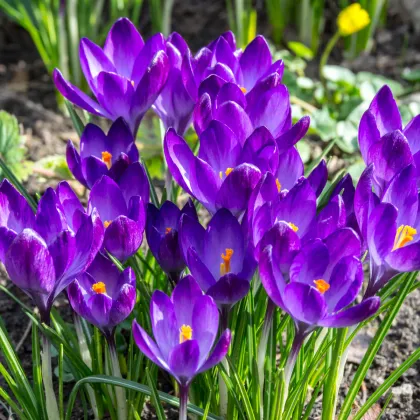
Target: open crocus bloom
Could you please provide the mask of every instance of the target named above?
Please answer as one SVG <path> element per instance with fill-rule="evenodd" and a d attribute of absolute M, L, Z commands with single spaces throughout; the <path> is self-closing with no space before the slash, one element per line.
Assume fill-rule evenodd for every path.
<path fill-rule="evenodd" d="M 111 335 L 117 325 L 127 318 L 132 311 L 136 300 L 136 279 L 133 270 L 129 267 L 122 272 L 106 257 L 99 253 L 86 272 L 78 276 L 76 280 L 68 287 L 68 295 L 70 303 L 75 312 L 92 324 L 96 326 L 107 336 Z"/>
<path fill-rule="evenodd" d="M 369 108 L 364 114 L 360 122 L 358 139 L 361 153 L 366 165 L 373 163 L 375 166 L 374 181 L 376 193 L 381 196 L 387 183 L 403 168 L 413 162 L 416 166 L 418 187 L 420 184 L 420 116 L 414 117 L 403 129 L 401 116 L 394 98 L 389 87 L 385 85 L 376 95 Z"/>
<path fill-rule="evenodd" d="M 211 75 L 216 75 L 225 81 L 236 83 L 245 92 L 250 91 L 256 84 L 261 79 L 273 73 L 277 73 L 281 79 L 284 71 L 284 64 L 282 60 L 272 63 L 271 53 L 268 45 L 264 37 L 260 35 L 250 42 L 244 51 L 237 50 L 235 38 L 232 32 L 226 32 L 207 47 L 202 48 L 194 58 L 190 54 L 186 54 L 183 61 L 182 70 L 182 77 L 186 88 L 193 99 L 197 101 L 200 97 L 198 89 L 202 81 Z"/>
<path fill-rule="evenodd" d="M 98 102 L 96 102 L 78 88 L 67 81 L 58 69 L 54 70 L 53 77 L 56 87 L 66 99 L 83 109 L 91 113 L 112 120 L 123 117 L 128 124 L 134 136 L 142 118 L 155 101 L 166 83 L 169 71 L 169 61 L 165 51 L 165 40 L 162 34 L 158 33 L 145 42 L 133 24 L 126 18 L 121 18 L 115 22 L 109 32 L 103 49 L 85 37 L 80 41 L 80 59 L 82 70 L 89 86 Z"/>
<path fill-rule="evenodd" d="M 372 190 L 373 179 L 376 168 L 371 164 L 363 173 L 356 188 L 355 201 L 355 213 L 369 252 L 371 274 L 369 284 L 365 296 L 372 296 L 393 277 L 400 272 L 407 272 L 420 270 L 420 235 L 419 200 L 416 179 L 416 170 L 413 165 L 409 165 L 396 175 L 385 189 L 381 203 L 378 197 Z"/>
<path fill-rule="evenodd" d="M 171 374 L 181 386 L 188 386 L 196 375 L 211 368 L 220 362 L 225 356 L 228 350 L 231 338 L 231 334 L 228 329 L 223 332 L 213 349 L 213 345 L 219 329 L 219 312 L 212 298 L 208 296 L 203 296 L 202 292 L 192 276 L 185 276 L 178 284 L 170 297 L 160 291 L 154 291 L 150 305 L 150 312 L 152 328 L 155 341 L 154 342 L 138 323 L 134 319 L 132 329 L 135 342 L 141 351 L 154 363 Z"/>
<path fill-rule="evenodd" d="M 188 268 L 204 292 L 213 298 L 219 306 L 229 308 L 241 299 L 248 293 L 251 279 L 256 267 L 256 262 L 247 251 L 245 239 L 241 226 L 235 217 L 227 209 L 220 209 L 214 216 L 205 230 L 198 221 L 186 215 L 182 217 L 180 227 L 180 243 Z"/>
<path fill-rule="evenodd" d="M 308 332 L 317 326 L 330 327 L 345 327 L 359 323 L 376 312 L 380 303 L 379 298 L 373 297 L 365 300 L 361 303 L 351 306 L 362 287 L 363 279 L 362 265 L 359 259 L 360 251 L 360 242 L 355 232 L 348 228 L 339 229 L 324 240 L 315 239 L 303 246 L 293 259 L 287 276 L 281 264 L 285 258 L 276 252 L 287 249 L 288 244 L 294 245 L 295 241 L 283 237 L 291 237 L 290 232 L 291 228 L 284 222 L 279 236 L 272 236 L 272 242 L 266 245 L 260 257 L 260 273 L 262 282 L 267 293 L 274 303 L 292 316 L 295 321 Z"/>
<path fill-rule="evenodd" d="M 88 213 L 91 209 L 96 208 L 106 229 L 103 246 L 110 253 L 121 261 L 124 261 L 135 253 L 140 246 L 142 242 L 146 219 L 146 207 L 149 200 L 149 185 L 146 173 L 139 162 L 130 165 L 126 170 L 117 183 L 109 177 L 104 175 L 92 188 L 88 204 Z"/>
<path fill-rule="evenodd" d="M 125 171 L 129 164 L 139 160 L 139 155 L 138 150 L 135 144 L 135 140 L 128 126 L 122 118 L 118 118 L 112 125 L 107 135 L 97 126 L 93 124 L 87 124 L 81 136 L 80 145 L 80 155 L 71 141 L 68 142 L 66 154 L 67 162 L 70 170 L 77 180 L 85 186 L 90 189 L 103 175 L 107 175 L 117 181 Z"/>
<path fill-rule="evenodd" d="M 77 223 L 68 222 L 62 205 L 53 189 L 49 188 L 41 199 L 35 216 L 25 199 L 20 194 L 8 181 L 4 180 L 0 187 L 0 260 L 4 263 L 10 279 L 15 284 L 31 297 L 40 311 L 41 319 L 45 322 L 49 322 L 49 314 L 54 300 L 60 292 L 66 288 L 75 278 L 86 270 L 96 255 L 102 244 L 104 229 L 96 209 L 92 208 L 90 217 L 82 212 L 77 212 Z"/>
<path fill-rule="evenodd" d="M 184 55 L 190 54 L 188 46 L 184 39 L 177 33 L 175 32 L 170 35 L 166 41 L 166 52 L 168 56 L 170 69 L 166 84 L 154 104 L 153 108 L 162 121 L 165 129 L 172 127 L 176 132 L 182 136 L 185 132 L 190 124 L 194 107 L 194 103 L 183 84 L 181 70 Z"/>
<path fill-rule="evenodd" d="M 178 234 L 181 217 L 185 214 L 198 221 L 196 210 L 190 199 L 181 210 L 171 201 L 166 201 L 159 210 L 152 203 L 148 204 L 147 214 L 146 235 L 149 247 L 152 253 L 163 270 L 168 276 L 173 283 L 177 283 L 182 272 L 185 268 L 186 264 L 179 243 L 179 234 Z"/>

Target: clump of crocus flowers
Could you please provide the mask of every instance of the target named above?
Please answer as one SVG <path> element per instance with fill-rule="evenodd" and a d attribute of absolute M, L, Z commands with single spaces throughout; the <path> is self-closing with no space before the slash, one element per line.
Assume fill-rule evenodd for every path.
<path fill-rule="evenodd" d="M 12 282 L 30 296 L 40 313 L 41 321 L 49 325 L 52 306 L 60 293 L 65 291 L 75 314 L 98 328 L 108 342 L 113 375 L 122 377 L 114 337 L 121 323 L 130 318 L 134 340 L 142 354 L 173 377 L 179 390 L 180 418 L 186 419 L 189 387 L 196 377 L 222 363 L 224 375 L 229 375 L 229 347 L 236 330 L 230 331 L 232 310 L 250 296 L 268 301 L 258 351 L 258 382 L 263 396 L 265 383 L 263 375 L 267 344 L 277 310 L 290 318 L 295 337 L 285 367 L 285 382 L 287 391 L 300 349 L 315 330 L 354 327 L 375 314 L 380 305 L 379 290 L 399 273 L 420 270 L 418 143 L 418 116 L 403 129 L 399 112 L 389 87 L 382 88 L 361 120 L 359 138 L 361 152 L 367 166 L 355 188 L 348 174 L 327 191 L 328 170 L 322 159 L 307 176 L 295 144 L 305 136 L 311 120 L 306 116 L 293 125 L 289 94 L 282 80 L 284 63 L 273 61 L 266 41 L 259 35 L 244 51 L 237 49 L 233 33 L 226 33 L 194 55 L 177 32 L 166 38 L 158 33 L 145 42 L 129 19 L 120 19 L 112 26 L 103 48 L 84 38 L 80 45 L 80 61 L 86 80 L 97 101 L 64 79 L 58 69 L 53 74 L 58 90 L 78 107 L 111 120 L 107 133 L 91 122 L 83 130 L 79 150 L 69 141 L 66 155 L 69 168 L 77 181 L 88 190 L 86 206 L 65 181 L 44 193 L 36 210 L 31 208 L 23 196 L 5 179 L 0 186 L 0 257 Z M 166 127 L 163 148 L 169 174 L 190 197 L 180 208 L 178 201 L 156 201 L 153 187 L 140 159 L 135 139 L 141 120 L 149 108 L 153 109 Z M 370 19 L 355 4 L 338 17 L 339 35 L 346 36 L 367 25 Z M 51 378 L 44 378 L 49 419 L 58 418 Z M 127 419 L 127 393 L 120 387 L 117 392 L 118 420 Z M 164 279 L 166 290 L 151 290 L 145 279 L 147 270 Z M 196 155 L 182 136 L 194 126 L 201 146 Z M 220 415 L 227 416 L 226 385 L 220 380 Z M 144 300 L 150 308 L 150 322 L 139 316 L 137 303 Z M 369 263 L 368 279 L 363 275 L 363 263 Z M 44 354 L 49 354 L 49 342 L 44 338 Z M 42 363 L 52 363 L 47 356 Z"/>

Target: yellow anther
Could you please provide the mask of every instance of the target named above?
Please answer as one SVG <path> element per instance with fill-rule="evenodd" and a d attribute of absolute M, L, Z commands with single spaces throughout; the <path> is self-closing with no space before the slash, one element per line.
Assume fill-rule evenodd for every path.
<path fill-rule="evenodd" d="M 165 227 L 165 234 L 169 234 L 172 230 L 172 228 L 171 227 L 167 227 L 166 229 Z"/>
<path fill-rule="evenodd" d="M 193 331 L 191 327 L 192 326 L 186 325 L 185 324 L 180 328 L 179 341 L 180 344 L 188 340 L 191 340 L 192 338 Z"/>
<path fill-rule="evenodd" d="M 279 180 L 277 178 L 276 181 L 276 185 L 279 193 L 281 190 L 281 184 Z"/>
<path fill-rule="evenodd" d="M 416 236 L 417 232 L 418 231 L 414 228 L 408 225 L 401 225 L 397 230 L 397 231 L 394 242 L 393 251 L 397 249 L 401 248 L 413 240 L 415 234 Z"/>
<path fill-rule="evenodd" d="M 337 24 L 340 35 L 347 36 L 357 32 L 361 30 L 366 27 L 370 23 L 370 19 L 369 15 L 367 11 L 363 9 L 359 3 L 353 3 L 340 12 L 337 19 Z"/>
<path fill-rule="evenodd" d="M 314 280 L 315 285 L 318 291 L 322 294 L 323 294 L 329 290 L 330 286 L 327 282 L 322 279 L 317 279 L 319 280 Z"/>
<path fill-rule="evenodd" d="M 234 252 L 233 249 L 227 248 L 225 250 L 225 254 L 221 254 L 222 262 L 220 265 L 220 274 L 223 275 L 224 275 L 230 272 L 231 269 L 230 266 L 231 259 Z"/>
<path fill-rule="evenodd" d="M 291 229 L 295 232 L 297 232 L 299 229 L 296 225 L 291 222 L 286 223 L 288 224 Z"/>
<path fill-rule="evenodd" d="M 92 289 L 95 293 L 100 294 L 106 294 L 106 287 L 104 283 L 102 282 L 98 282 L 92 285 Z"/>
<path fill-rule="evenodd" d="M 240 87 L 240 89 L 245 95 L 247 93 L 247 89 L 244 87 Z"/>
<path fill-rule="evenodd" d="M 106 165 L 108 169 L 110 169 L 112 164 L 112 154 L 107 151 L 103 151 L 102 154 L 102 160 Z"/>
<path fill-rule="evenodd" d="M 108 228 L 108 226 L 113 222 L 111 221 L 105 221 L 104 223 L 104 227 L 107 228 Z"/>
<path fill-rule="evenodd" d="M 233 170 L 233 168 L 228 167 L 225 171 L 225 176 L 228 176 Z M 223 179 L 223 171 L 220 171 L 219 174 L 220 179 Z"/>
<path fill-rule="evenodd" d="M 130 81 L 133 87 L 135 86 L 135 84 L 134 80 L 132 80 Z"/>

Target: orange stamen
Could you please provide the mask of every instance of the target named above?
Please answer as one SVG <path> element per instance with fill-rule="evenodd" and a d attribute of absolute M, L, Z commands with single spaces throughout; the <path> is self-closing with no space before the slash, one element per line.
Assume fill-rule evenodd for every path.
<path fill-rule="evenodd" d="M 191 340 L 192 338 L 193 331 L 191 327 L 192 326 L 186 325 L 185 324 L 181 326 L 180 331 L 179 338 L 179 342 L 180 344 L 188 340 Z"/>
<path fill-rule="evenodd" d="M 294 232 L 297 232 L 299 229 L 296 225 L 291 222 L 286 223 L 290 226 L 288 227 L 291 227 Z"/>
<path fill-rule="evenodd" d="M 275 180 L 277 187 L 279 193 L 281 190 L 281 184 L 279 180 L 277 178 L 276 181 Z"/>
<path fill-rule="evenodd" d="M 102 282 L 98 282 L 92 285 L 92 289 L 95 293 L 100 294 L 106 294 L 106 287 L 104 283 Z"/>
<path fill-rule="evenodd" d="M 314 280 L 314 282 L 318 291 L 322 294 L 324 294 L 330 287 L 330 286 L 327 282 L 322 279 L 317 279 L 319 280 Z"/>
<path fill-rule="evenodd" d="M 166 229 L 165 227 L 165 234 L 169 234 L 172 230 L 172 228 L 171 227 L 167 227 Z"/>
<path fill-rule="evenodd" d="M 244 87 L 240 87 L 240 89 L 245 95 L 247 93 L 247 89 Z"/>
<path fill-rule="evenodd" d="M 113 222 L 111 221 L 105 221 L 104 223 L 104 227 L 107 228 L 108 228 L 108 226 Z"/>
<path fill-rule="evenodd" d="M 392 251 L 401 248 L 410 242 L 413 241 L 414 237 L 417 233 L 416 229 L 408 225 L 401 225 L 397 230 Z"/>
<path fill-rule="evenodd" d="M 234 252 L 233 249 L 227 248 L 226 247 L 225 254 L 221 254 L 221 257 L 223 261 L 220 265 L 220 274 L 223 275 L 224 275 L 230 272 L 231 269 L 230 266 L 231 259 Z"/>
<path fill-rule="evenodd" d="M 112 164 L 112 154 L 107 151 L 103 151 L 102 154 L 102 160 L 106 165 L 108 169 L 110 169 Z"/>

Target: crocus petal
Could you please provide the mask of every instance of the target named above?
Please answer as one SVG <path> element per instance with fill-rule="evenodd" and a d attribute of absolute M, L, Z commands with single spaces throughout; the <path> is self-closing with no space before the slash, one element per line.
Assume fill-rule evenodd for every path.
<path fill-rule="evenodd" d="M 141 36 L 133 24 L 126 18 L 120 18 L 114 23 L 109 32 L 104 47 L 104 51 L 107 56 L 110 57 L 118 73 L 127 78 L 131 79 L 134 63 L 137 57 L 144 46 L 144 42 Z"/>
<path fill-rule="evenodd" d="M 420 269 L 420 242 L 415 242 L 417 243 L 410 244 L 398 249 L 393 251 L 387 256 L 386 260 L 389 265 L 396 270 L 400 272 L 405 272 L 416 271 Z"/>
<path fill-rule="evenodd" d="M 101 179 L 103 175 L 108 175 L 108 169 L 106 165 L 103 161 L 98 158 L 93 156 L 90 156 L 82 161 L 82 172 L 84 177 L 86 181 L 85 182 L 88 188 L 92 189 L 96 182 Z"/>
<path fill-rule="evenodd" d="M 157 344 L 165 360 L 168 360 L 171 351 L 179 342 L 179 335 L 174 308 L 174 306 L 171 300 L 167 295 L 157 289 L 153 294 L 150 303 L 150 314 L 153 333 Z"/>
<path fill-rule="evenodd" d="M 192 326 L 195 318 L 193 314 L 195 303 L 199 301 L 199 298 L 203 296 L 203 293 L 198 284 L 191 275 L 187 275 L 179 281 L 172 294 L 171 299 L 173 303 L 175 314 L 178 324 Z M 193 334 L 196 329 L 193 327 Z"/>
<path fill-rule="evenodd" d="M 216 279 L 213 276 L 209 269 L 200 258 L 197 253 L 198 252 L 192 247 L 188 249 L 186 261 L 187 261 L 187 265 L 193 276 L 203 291 L 206 292 L 216 283 Z"/>
<path fill-rule="evenodd" d="M 73 175 L 82 185 L 87 186 L 84 176 L 82 172 L 82 166 L 80 156 L 70 139 L 67 144 L 66 151 L 66 159 L 69 169 Z"/>
<path fill-rule="evenodd" d="M 76 242 L 74 234 L 67 230 L 65 230 L 59 233 L 55 240 L 49 245 L 48 249 L 53 259 L 55 270 L 56 277 L 59 278 L 73 261 L 76 249 Z"/>
<path fill-rule="evenodd" d="M 209 124 L 213 119 L 212 101 L 208 93 L 204 93 L 197 102 L 193 112 L 193 121 L 194 127 L 198 135 L 200 135 L 207 128 Z"/>
<path fill-rule="evenodd" d="M 205 360 L 206 360 L 213 345 L 218 332 L 219 324 L 219 312 L 217 306 L 211 297 L 207 296 L 200 296 L 196 301 L 193 307 L 192 318 L 192 323 L 188 324 L 192 326 L 193 334 L 193 339 L 197 340 L 200 350 L 200 356 L 199 365 L 202 365 Z M 187 306 L 192 306 L 191 301 Z"/>
<path fill-rule="evenodd" d="M 325 186 L 328 178 L 328 173 L 326 163 L 323 158 L 318 165 L 311 171 L 307 178 L 309 182 L 317 197 L 319 197 Z"/>
<path fill-rule="evenodd" d="M 244 87 L 249 91 L 255 84 L 267 71 L 271 64 L 271 53 L 267 43 L 264 37 L 259 35 L 247 46 L 240 58 L 240 65 L 243 73 Z"/>
<path fill-rule="evenodd" d="M 169 371 L 169 367 L 163 357 L 160 350 L 156 344 L 143 329 L 137 322 L 136 320 L 133 320 L 132 329 L 133 336 L 136 344 L 139 348 L 142 353 L 146 355 L 151 361 L 165 370 Z"/>
<path fill-rule="evenodd" d="M 371 258 L 375 261 L 376 264 L 380 265 L 388 254 L 391 252 L 394 242 L 397 229 L 396 222 L 398 213 L 395 207 L 388 203 L 380 203 L 372 212 L 369 221 L 367 231 L 367 241 Z"/>
<path fill-rule="evenodd" d="M 78 226 L 76 227 L 74 223 L 75 215 L 78 212 L 84 213 L 84 209 L 79 199 L 68 183 L 65 181 L 61 181 L 57 187 L 56 192 L 58 199 L 61 204 L 65 214 L 66 220 L 70 228 L 74 231 L 78 231 Z"/>
<path fill-rule="evenodd" d="M 292 282 L 286 286 L 284 293 L 284 302 L 286 303 L 287 309 L 291 316 L 297 320 L 306 323 L 310 325 L 317 324 L 319 320 L 325 316 L 326 312 L 326 304 L 324 299 L 320 292 L 319 292 L 313 287 L 303 283 L 297 282 Z"/>
<path fill-rule="evenodd" d="M 250 287 L 249 281 L 245 280 L 234 274 L 230 273 L 223 276 L 212 286 L 207 290 L 206 294 L 212 297 L 218 305 L 233 305 L 237 302 L 242 299 L 248 294 Z"/>
<path fill-rule="evenodd" d="M 279 181 L 282 189 L 286 189 L 290 190 L 295 185 L 299 178 L 303 175 L 304 171 L 304 166 L 301 158 L 299 153 L 295 147 L 290 147 L 286 152 L 282 153 L 279 157 L 279 163 L 277 173 L 277 178 Z"/>
<path fill-rule="evenodd" d="M 304 283 L 314 287 L 313 281 L 322 278 L 329 262 L 329 256 L 328 249 L 324 243 L 321 240 L 317 239 L 304 246 L 294 259 L 290 269 L 290 281 Z"/>
<path fill-rule="evenodd" d="M 377 297 L 372 297 L 365 300 L 359 304 L 342 311 L 335 314 L 330 315 L 317 322 L 318 326 L 337 328 L 341 328 L 356 325 L 365 320 L 374 314 L 378 309 L 380 305 L 380 299 Z"/>
<path fill-rule="evenodd" d="M 228 351 L 231 340 L 231 334 L 230 330 L 225 330 L 220 337 L 211 354 L 203 365 L 198 369 L 200 370 L 196 373 L 200 373 L 210 369 L 222 361 L 226 355 Z"/>
<path fill-rule="evenodd" d="M 81 68 L 92 92 L 97 93 L 97 78 L 100 72 L 116 72 L 115 68 L 113 64 L 105 54 L 103 50 L 97 45 L 87 38 L 82 38 L 80 42 L 79 51 Z"/>
<path fill-rule="evenodd" d="M 376 121 L 375 117 L 371 111 L 367 110 L 363 115 L 360 122 L 358 133 L 358 138 L 360 151 L 363 158 L 366 163 L 369 159 L 369 150 L 371 146 L 380 141 L 381 137 Z"/>
<path fill-rule="evenodd" d="M 5 256 L 5 267 L 12 282 L 30 294 L 49 294 L 54 287 L 55 277 L 55 273 L 53 260 L 44 241 L 36 232 L 31 229 L 25 229 L 18 234 L 9 247 Z"/>
<path fill-rule="evenodd" d="M 101 106 L 78 88 L 67 81 L 66 81 L 61 73 L 58 69 L 54 69 L 53 74 L 53 80 L 55 85 L 57 89 L 64 97 L 77 106 L 93 114 L 107 118 L 111 118 L 111 115 Z"/>
<path fill-rule="evenodd" d="M 15 238 L 17 236 L 15 232 L 3 226 L 0 226 L 0 261 L 5 264 L 5 256 L 8 249 Z"/>
<path fill-rule="evenodd" d="M 131 163 L 138 161 L 139 157 L 138 149 L 135 145 L 135 140 L 133 135 L 128 125 L 123 118 L 119 118 L 114 121 L 110 128 L 106 139 L 108 150 L 112 155 L 112 163 L 114 164 L 121 154 L 121 153 L 125 153 L 129 156 Z"/>
<path fill-rule="evenodd" d="M 238 214 L 245 209 L 253 189 L 254 189 L 261 177 L 261 173 L 259 169 L 252 165 L 244 163 L 236 167 L 226 178 L 222 184 L 216 198 L 216 205 L 218 209 L 224 207 L 230 210 L 235 214 Z"/>
<path fill-rule="evenodd" d="M 244 257 L 244 239 L 242 229 L 237 219 L 233 216 L 231 212 L 226 209 L 219 209 L 212 218 L 207 228 L 204 240 L 203 257 L 203 261 L 212 273 L 215 279 L 220 276 L 220 265 L 222 261 L 221 255 L 225 253 L 227 248 L 233 251 L 230 261 L 230 271 L 237 274 L 242 270 Z"/>
<path fill-rule="evenodd" d="M 330 287 L 324 295 L 328 308 L 328 313 L 333 313 L 341 310 L 353 302 L 360 291 L 363 283 L 363 270 L 362 265 L 359 259 L 355 257 L 345 257 L 336 264 L 332 272 L 329 282 Z"/>
<path fill-rule="evenodd" d="M 89 321 L 103 330 L 109 327 L 109 322 L 113 300 L 108 296 L 104 294 L 99 293 L 91 296 L 88 300 L 87 305 L 90 310 L 90 317 Z"/>
<path fill-rule="evenodd" d="M 149 183 L 144 167 L 138 162 L 130 164 L 124 173 L 120 178 L 118 182 L 119 187 L 124 197 L 126 203 L 128 204 L 131 197 L 136 196 L 141 197 L 144 203 L 148 203 L 149 199 L 150 189 Z"/>
<path fill-rule="evenodd" d="M 203 254 L 204 239 L 205 233 L 205 229 L 202 227 L 197 218 L 193 218 L 186 214 L 181 217 L 179 227 L 179 238 L 180 246 L 182 250 L 185 259 L 187 262 L 187 257 L 188 251 L 190 247 L 194 248 L 199 255 Z"/>
<path fill-rule="evenodd" d="M 239 104 L 242 108 L 246 108 L 246 102 L 245 95 L 237 84 L 233 83 L 225 83 L 220 89 L 217 95 L 216 100 L 216 106 L 219 107 L 224 103 L 228 101 L 233 101 Z"/>
<path fill-rule="evenodd" d="M 118 325 L 128 317 L 132 311 L 134 307 L 136 299 L 136 287 L 125 283 L 122 287 L 118 296 L 114 301 L 110 312 L 109 325 L 112 327 Z"/>
<path fill-rule="evenodd" d="M 200 356 L 200 348 L 197 340 L 191 339 L 179 344 L 172 349 L 169 355 L 168 362 L 170 371 L 177 379 L 181 385 L 188 385 L 197 373 Z"/>
<path fill-rule="evenodd" d="M 385 84 L 376 95 L 369 108 L 370 111 L 373 115 L 376 121 L 376 124 L 381 136 L 384 136 L 385 134 L 395 130 L 402 130 L 402 124 L 401 117 L 395 100 L 393 97 L 391 89 Z"/>
<path fill-rule="evenodd" d="M 420 115 L 417 115 L 410 121 L 404 129 L 403 132 L 409 143 L 411 151 L 413 155 L 420 151 Z"/>
<path fill-rule="evenodd" d="M 103 245 L 107 251 L 108 251 L 120 261 L 124 261 L 135 253 L 141 245 L 143 236 L 143 230 L 138 222 L 132 220 L 125 216 L 118 216 L 106 229 Z"/>
<path fill-rule="evenodd" d="M 274 275 L 273 260 L 273 247 L 270 245 L 264 249 L 260 255 L 259 262 L 259 270 L 262 283 L 267 294 L 274 303 L 281 308 L 285 309 L 282 297 L 282 291 L 284 291 L 286 284 L 282 275 L 278 272 Z"/>
<path fill-rule="evenodd" d="M 17 233 L 21 232 L 25 228 L 35 228 L 35 216 L 33 211 L 26 200 L 6 178 L 1 182 L 0 189 L 0 225 L 8 228 Z"/>
<path fill-rule="evenodd" d="M 346 222 L 346 211 L 343 198 L 339 194 L 330 199 L 329 203 L 320 211 L 317 217 L 317 237 L 322 239 L 326 237 L 332 233 L 336 230 L 345 226 Z"/>
<path fill-rule="evenodd" d="M 293 146 L 300 140 L 305 136 L 309 128 L 310 122 L 310 118 L 307 116 L 305 116 L 302 118 L 288 130 L 279 136 L 276 140 L 279 149 L 279 153 L 283 153 Z"/>

